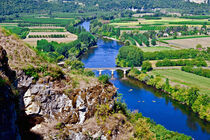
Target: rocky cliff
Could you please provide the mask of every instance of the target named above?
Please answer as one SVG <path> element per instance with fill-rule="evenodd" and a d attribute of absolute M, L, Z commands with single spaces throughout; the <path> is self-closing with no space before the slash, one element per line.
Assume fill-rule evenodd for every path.
<path fill-rule="evenodd" d="M 0 39 L 2 47 L 0 47 L 0 63 L 1 79 L 8 79 L 8 84 L 4 84 L 0 89 L 1 93 L 0 95 L 2 100 L 0 110 L 2 112 L 1 117 L 2 124 L 0 134 L 2 139 L 19 139 L 21 134 L 22 139 L 65 139 L 85 139 L 91 137 L 87 134 L 85 129 L 94 117 L 98 107 L 101 105 L 107 105 L 112 109 L 114 105 L 114 98 L 116 95 L 116 88 L 111 84 L 104 85 L 99 83 L 96 78 L 92 77 L 91 78 L 66 72 L 62 72 L 63 77 L 56 78 L 50 74 L 44 75 L 49 71 L 55 75 L 57 75 L 57 66 L 52 66 L 40 58 L 33 50 L 29 48 L 22 42 L 12 36 L 8 36 L 0 32 Z M 96 131 L 91 132 L 91 136 L 95 137 L 103 136 L 106 140 L 106 135 L 99 126 Z M 36 79 L 25 71 L 27 67 L 33 64 L 33 69 L 28 69 L 34 72 L 37 71 L 39 78 Z M 19 95 L 15 97 L 18 98 L 15 111 L 15 105 L 13 100 L 14 94 L 11 89 L 13 89 Z M 16 123 L 17 116 L 16 111 L 18 111 L 18 120 L 20 135 Z M 40 68 L 45 68 L 44 70 L 38 71 L 36 70 Z M 9 64 L 12 68 L 12 71 L 9 66 Z M 77 81 L 77 86 L 74 85 Z"/>
<path fill-rule="evenodd" d="M 10 82 L 11 82 L 14 80 L 15 76 L 15 72 L 10 69 L 8 64 L 8 60 L 6 51 L 4 50 L 2 46 L 0 46 L 0 113 L 0 137 L 2 139 L 20 139 L 20 137 L 17 125 L 16 123 L 17 117 L 15 109 L 14 99 L 13 92 L 10 86 Z"/>

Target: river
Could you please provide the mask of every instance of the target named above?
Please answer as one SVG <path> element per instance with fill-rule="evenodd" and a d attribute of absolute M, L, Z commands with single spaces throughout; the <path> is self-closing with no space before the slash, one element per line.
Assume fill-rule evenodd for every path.
<path fill-rule="evenodd" d="M 185 134 L 191 136 L 196 140 L 210 140 L 210 124 L 198 118 L 198 116 L 194 113 L 187 107 L 172 100 L 165 95 L 151 87 L 147 86 L 140 82 L 130 78 L 125 78 L 127 79 L 122 78 L 122 71 L 118 71 L 114 73 L 114 79 L 109 80 L 118 88 L 118 92 L 122 95 L 122 99 L 127 105 L 128 109 L 132 111 L 136 111 L 141 112 L 143 116 L 148 117 L 155 121 L 157 124 L 161 124 L 166 128 L 170 130 Z M 96 48 L 89 49 L 88 52 L 81 57 L 81 61 L 84 63 L 86 68 L 115 67 L 115 59 L 118 53 L 118 51 L 123 45 L 115 41 L 103 39 L 98 39 L 97 44 L 98 47 Z M 88 32 L 91 23 L 87 21 L 81 24 Z M 103 71 L 102 74 L 111 74 L 111 71 Z M 99 72 L 95 72 L 97 77 Z"/>

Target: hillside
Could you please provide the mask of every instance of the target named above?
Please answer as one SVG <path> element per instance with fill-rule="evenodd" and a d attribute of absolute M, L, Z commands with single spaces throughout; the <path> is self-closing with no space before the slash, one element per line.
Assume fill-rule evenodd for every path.
<path fill-rule="evenodd" d="M 50 1 L 48 2 L 44 0 L 34 1 L 36 0 L 26 0 L 28 1 L 23 0 L 19 1 L 20 0 L 1 0 L 0 3 L 0 15 L 7 15 L 10 17 L 19 17 L 19 15 L 17 14 L 24 13 L 41 13 L 45 14 L 47 13 L 51 14 L 57 12 L 66 12 L 83 13 L 87 12 L 106 11 L 121 11 L 130 8 L 134 7 L 135 8 L 140 9 L 144 8 L 145 9 L 164 8 L 177 9 L 183 13 L 197 14 L 208 13 L 210 8 L 209 8 L 208 4 L 201 4 L 193 3 L 183 0 L 140 0 L 142 1 L 136 0 L 114 0 L 116 1 L 108 0 L 94 0 L 88 1 L 90 0 L 68 1 Z M 2 16 L 1 19 L 5 18 L 6 17 Z"/>
<path fill-rule="evenodd" d="M 81 139 L 95 139 L 99 138 L 106 139 L 127 139 L 131 138 L 142 139 L 154 139 L 158 138 L 185 139 L 190 140 L 191 138 L 182 134 L 167 130 L 162 125 L 157 125 L 149 119 L 144 117 L 138 113 L 132 113 L 128 112 L 125 105 L 115 100 L 117 90 L 111 83 L 100 83 L 95 77 L 86 75 L 84 71 L 70 71 L 62 69 L 55 64 L 51 64 L 46 61 L 33 50 L 27 46 L 21 41 L 14 36 L 7 33 L 7 31 L 1 30 L 0 37 L 0 42 L 2 42 L 2 47 L 0 47 L 0 89 L 4 91 L 0 95 L 1 99 L 0 108 L 3 112 L 0 116 L 1 119 L 5 124 L 0 134 L 1 138 L 6 139 L 12 139 L 21 137 L 23 139 L 77 139 L 78 137 Z M 18 123 L 15 125 L 16 119 Z M 9 129 L 6 125 L 9 124 Z"/>

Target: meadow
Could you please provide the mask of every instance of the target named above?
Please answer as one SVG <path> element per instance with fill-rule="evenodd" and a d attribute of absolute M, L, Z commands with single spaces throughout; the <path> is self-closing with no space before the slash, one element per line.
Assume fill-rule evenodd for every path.
<path fill-rule="evenodd" d="M 173 50 L 175 49 L 171 47 L 159 46 L 155 46 L 153 47 L 141 47 L 141 49 L 145 52 L 151 52 L 160 51 L 169 50 Z"/>
<path fill-rule="evenodd" d="M 210 94 L 210 86 L 209 88 L 210 82 L 210 78 L 208 78 L 204 77 L 189 73 L 179 70 L 154 70 L 150 72 L 150 74 L 159 75 L 163 78 L 168 78 L 172 84 L 177 85 L 175 84 L 180 84 L 184 86 L 190 87 L 194 86 L 199 88 L 201 93 L 204 94 Z"/>

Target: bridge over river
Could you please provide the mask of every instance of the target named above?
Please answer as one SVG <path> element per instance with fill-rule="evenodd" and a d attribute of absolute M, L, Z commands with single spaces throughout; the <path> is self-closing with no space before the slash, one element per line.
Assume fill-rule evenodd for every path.
<path fill-rule="evenodd" d="M 87 70 L 98 71 L 99 71 L 99 75 L 101 75 L 103 71 L 107 70 L 111 71 L 112 76 L 113 76 L 115 71 L 118 70 L 122 70 L 124 74 L 124 78 L 126 76 L 126 72 L 132 68 L 132 67 L 111 67 L 109 68 L 86 68 Z M 141 71 L 141 67 L 133 67 L 135 68 L 136 68 Z"/>

